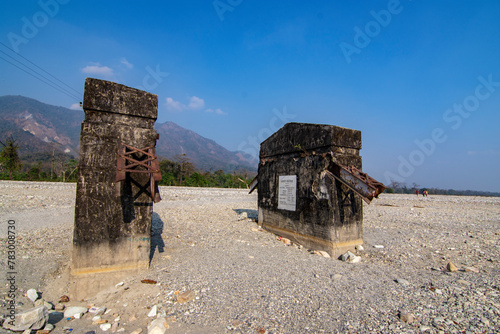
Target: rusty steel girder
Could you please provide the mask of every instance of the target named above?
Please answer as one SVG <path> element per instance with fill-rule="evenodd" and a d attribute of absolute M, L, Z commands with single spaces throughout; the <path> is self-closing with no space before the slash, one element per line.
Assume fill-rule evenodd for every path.
<path fill-rule="evenodd" d="M 145 173 L 150 174 L 150 186 L 151 196 L 155 204 L 156 203 L 162 200 L 155 183 L 162 180 L 159 162 L 156 155 L 154 146 L 150 146 L 145 148 L 140 149 L 123 143 L 119 143 L 118 148 L 117 168 L 116 177 L 116 196 L 120 196 L 120 187 L 119 183 L 126 179 L 126 173 Z M 142 155 L 141 161 L 133 157 L 138 154 Z M 143 169 L 137 169 L 137 167 L 143 167 Z"/>
<path fill-rule="evenodd" d="M 323 172 L 330 177 L 333 177 L 352 190 L 361 197 L 369 204 L 373 198 L 375 198 L 386 189 L 385 185 L 377 181 L 365 173 L 353 166 L 343 166 L 332 161 L 329 168 Z"/>

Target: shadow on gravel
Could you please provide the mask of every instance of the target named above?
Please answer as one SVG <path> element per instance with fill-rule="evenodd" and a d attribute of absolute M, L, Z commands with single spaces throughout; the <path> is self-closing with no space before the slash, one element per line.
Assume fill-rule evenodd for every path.
<path fill-rule="evenodd" d="M 164 226 L 164 223 L 158 213 L 153 212 L 152 218 L 151 233 L 151 246 L 150 251 L 149 262 L 151 263 L 153 257 L 155 252 L 156 248 L 158 248 L 158 252 L 160 253 L 164 252 L 164 248 L 165 246 L 164 242 L 162 238 L 162 234 Z"/>
<path fill-rule="evenodd" d="M 51 312 L 50 314 L 49 312 L 49 316 L 48 323 L 49 323 L 53 325 L 57 324 L 60 321 L 64 318 L 64 313 L 60 312 Z"/>
<path fill-rule="evenodd" d="M 239 215 L 243 214 L 241 213 L 246 213 L 247 217 L 255 221 L 259 220 L 258 219 L 258 210 L 250 209 L 232 209 Z"/>

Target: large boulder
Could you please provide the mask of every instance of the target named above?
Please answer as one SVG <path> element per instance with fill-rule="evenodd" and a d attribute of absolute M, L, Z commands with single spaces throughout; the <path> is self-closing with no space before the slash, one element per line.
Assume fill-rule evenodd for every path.
<path fill-rule="evenodd" d="M 25 311 L 20 313 L 16 314 L 14 319 L 7 318 L 4 323 L 3 327 L 12 331 L 24 331 L 28 329 L 37 330 L 43 328 L 48 320 L 49 316 L 48 309 L 42 305 Z"/>

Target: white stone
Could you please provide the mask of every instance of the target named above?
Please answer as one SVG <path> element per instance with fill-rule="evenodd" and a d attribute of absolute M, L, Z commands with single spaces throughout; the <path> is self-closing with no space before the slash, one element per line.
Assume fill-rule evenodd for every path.
<path fill-rule="evenodd" d="M 165 318 L 158 318 L 154 320 L 153 320 L 151 324 L 148 327 L 148 334 L 165 334 L 168 327 L 169 327 L 167 322 Z"/>
<path fill-rule="evenodd" d="M 382 245 L 374 245 L 374 248 L 381 249 L 385 247 Z"/>
<path fill-rule="evenodd" d="M 327 258 L 331 258 L 330 254 L 325 251 L 318 251 L 320 255 Z"/>
<path fill-rule="evenodd" d="M 38 292 L 34 289 L 29 289 L 27 292 L 27 297 L 33 302 L 35 302 L 38 298 Z"/>
<path fill-rule="evenodd" d="M 140 329 L 137 329 L 130 333 L 131 334 L 141 334 L 143 332 L 142 328 L 138 328 Z"/>
<path fill-rule="evenodd" d="M 106 307 L 102 307 L 98 308 L 95 312 L 95 314 L 96 316 L 105 314 L 106 310 L 107 311 Z"/>
<path fill-rule="evenodd" d="M 106 331 L 110 329 L 113 326 L 109 323 L 104 323 L 106 324 L 101 324 L 100 327 L 102 331 Z"/>
<path fill-rule="evenodd" d="M 75 316 L 77 314 L 82 313 L 86 313 L 88 309 L 86 307 L 74 306 L 70 306 L 72 307 L 68 307 L 64 312 L 64 317 L 66 318 Z"/>
<path fill-rule="evenodd" d="M 361 261 L 361 257 L 359 256 L 354 255 L 354 257 L 353 257 L 348 261 L 351 263 L 359 263 Z"/>
<path fill-rule="evenodd" d="M 157 313 L 157 307 L 155 304 L 151 309 L 149 313 L 148 312 L 148 317 L 156 317 Z"/>

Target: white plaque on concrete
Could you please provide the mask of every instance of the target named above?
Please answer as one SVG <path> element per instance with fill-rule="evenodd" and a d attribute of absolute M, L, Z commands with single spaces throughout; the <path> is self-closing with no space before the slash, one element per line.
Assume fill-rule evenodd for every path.
<path fill-rule="evenodd" d="M 286 210 L 291 211 L 296 211 L 296 194 L 297 188 L 296 175 L 288 175 L 286 176 L 279 176 L 279 182 L 278 205 L 278 209 Z"/>

